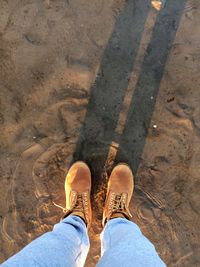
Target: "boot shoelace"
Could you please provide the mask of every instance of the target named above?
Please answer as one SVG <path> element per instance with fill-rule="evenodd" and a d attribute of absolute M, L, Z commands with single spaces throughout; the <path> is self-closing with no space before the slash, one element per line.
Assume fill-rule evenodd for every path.
<path fill-rule="evenodd" d="M 126 210 L 126 195 L 123 194 L 119 195 L 112 194 L 111 197 L 110 206 L 110 210 L 113 212 L 118 212 L 116 211 L 122 212 Z"/>
<path fill-rule="evenodd" d="M 110 217 L 113 214 L 118 212 L 123 214 L 125 217 L 129 219 L 133 217 L 132 216 L 127 206 L 127 195 L 128 194 L 124 193 L 117 195 L 114 193 L 112 193 L 111 196 L 110 200 L 109 209 Z"/>
<path fill-rule="evenodd" d="M 82 194 L 78 194 L 77 197 L 75 204 L 72 206 L 71 210 L 81 212 L 83 212 L 84 208 L 83 203 L 83 198 Z M 64 213 L 65 213 L 69 210 L 64 207 L 55 203 L 54 201 L 53 203 L 54 205 L 59 208 L 62 209 Z"/>
<path fill-rule="evenodd" d="M 82 194 L 78 194 L 77 197 L 76 202 L 73 208 L 73 211 L 83 212 L 84 211 L 83 198 Z"/>

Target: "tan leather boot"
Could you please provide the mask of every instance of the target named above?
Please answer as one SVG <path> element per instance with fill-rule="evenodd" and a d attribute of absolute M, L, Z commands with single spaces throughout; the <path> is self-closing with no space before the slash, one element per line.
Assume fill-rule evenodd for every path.
<path fill-rule="evenodd" d="M 116 166 L 113 170 L 111 174 L 109 179 L 107 193 L 103 215 L 103 219 L 102 223 L 105 227 L 105 223 L 109 220 L 113 218 L 123 217 L 124 218 L 131 219 L 132 216 L 129 210 L 129 204 L 133 193 L 134 185 L 134 178 L 131 170 L 129 166 L 125 164 L 121 163 Z"/>
<path fill-rule="evenodd" d="M 77 162 L 73 164 L 69 170 L 65 181 L 66 203 L 66 209 L 63 211 L 67 213 L 66 214 L 65 213 L 64 218 L 69 215 L 75 215 L 81 217 L 85 222 L 88 227 L 91 224 L 92 214 L 90 195 L 91 191 L 91 173 L 89 168 L 86 163 L 79 161 L 77 161 Z"/>

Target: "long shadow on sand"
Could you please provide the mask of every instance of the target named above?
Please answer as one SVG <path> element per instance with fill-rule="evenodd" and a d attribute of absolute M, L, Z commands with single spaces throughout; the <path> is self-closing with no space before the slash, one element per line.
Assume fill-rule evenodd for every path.
<path fill-rule="evenodd" d="M 117 140 L 115 140 L 115 131 L 122 105 L 129 81 L 129 76 L 132 71 L 139 47 L 145 24 L 150 8 L 150 1 L 132 0 L 134 1 L 127 1 L 117 20 L 111 36 L 103 55 L 100 68 L 95 82 L 91 90 L 86 116 L 82 127 L 74 156 L 74 160 L 85 160 L 91 167 L 95 178 L 93 190 L 97 189 L 97 185 L 100 181 L 99 173 L 104 169 L 106 164 L 110 147 L 113 141 L 116 141 L 119 145 L 117 153 L 116 162 L 123 160 L 129 163 L 136 175 L 145 142 L 161 81 L 164 71 L 166 62 L 178 28 L 181 16 L 186 4 L 186 0 L 167 0 L 165 7 L 159 13 L 157 17 L 149 44 L 143 61 L 139 78 L 135 88 L 123 133 Z"/>
<path fill-rule="evenodd" d="M 95 82 L 91 90 L 87 111 L 73 157 L 73 161 L 80 160 L 87 162 L 91 169 L 93 178 L 92 181 L 92 197 L 93 205 L 96 215 L 96 224 L 100 225 L 103 204 L 105 199 L 108 176 L 114 164 L 121 161 L 129 163 L 135 176 L 135 183 L 137 187 L 137 172 L 155 105 L 166 62 L 172 46 L 179 24 L 181 16 L 186 4 L 187 0 L 168 0 L 163 8 L 159 13 L 157 17 L 141 68 L 138 81 L 136 84 L 129 109 L 124 129 L 120 136 L 115 132 L 124 99 L 128 86 L 130 74 L 132 71 L 139 48 L 146 21 L 151 7 L 149 1 L 133 0 L 135 1 L 127 1 L 117 20 L 111 36 L 103 55 L 99 71 Z M 113 141 L 117 143 L 118 147 L 113 147 Z"/>

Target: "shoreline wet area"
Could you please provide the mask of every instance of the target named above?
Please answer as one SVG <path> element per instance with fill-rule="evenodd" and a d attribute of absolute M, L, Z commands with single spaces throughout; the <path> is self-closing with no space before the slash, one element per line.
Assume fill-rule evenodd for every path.
<path fill-rule="evenodd" d="M 50 230 L 62 215 L 52 202 L 65 206 L 64 179 L 70 164 L 76 160 L 85 160 L 91 168 L 93 176 L 92 198 L 94 209 L 94 222 L 90 233 L 92 246 L 86 263 L 88 267 L 96 265 L 100 253 L 99 234 L 101 230 L 101 214 L 106 192 L 106 185 L 111 169 L 116 163 L 124 161 L 131 165 L 135 178 L 135 190 L 131 205 L 134 220 L 140 227 L 143 232 L 154 244 L 159 254 L 168 266 L 199 266 L 200 181 L 200 92 L 199 88 L 200 56 L 199 38 L 200 34 L 200 3 L 196 0 L 167 0 L 158 8 L 161 1 L 137 0 L 91 0 L 85 1 L 81 0 L 31 1 L 4 1 L 0 1 L 0 180 L 0 240 L 1 244 L 0 257 L 1 262 L 18 251 L 29 242 L 46 231 Z"/>

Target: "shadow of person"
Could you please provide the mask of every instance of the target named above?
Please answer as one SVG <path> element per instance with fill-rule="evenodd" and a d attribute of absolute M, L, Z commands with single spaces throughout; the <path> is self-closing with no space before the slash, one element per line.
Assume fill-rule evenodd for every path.
<path fill-rule="evenodd" d="M 143 1 L 135 0 L 126 2 L 115 24 L 114 28 L 104 52 L 96 79 L 90 91 L 90 96 L 86 114 L 73 157 L 73 161 L 79 160 L 83 160 L 87 162 L 91 168 L 93 176 L 93 194 L 102 189 L 107 178 L 107 174 L 115 162 L 124 161 L 130 164 L 135 175 L 137 171 L 151 120 L 166 62 L 177 31 L 181 16 L 187 0 L 168 0 L 164 8 L 158 13 L 150 41 L 145 54 L 138 81 L 134 90 L 124 129 L 117 141 L 119 147 L 112 147 L 112 143 L 115 139 L 116 133 L 115 133 L 124 98 L 127 90 L 130 75 L 134 65 L 139 48 L 146 21 L 151 7 L 149 1 Z M 111 158 L 108 158 L 110 147 L 117 152 L 111 154 Z"/>

